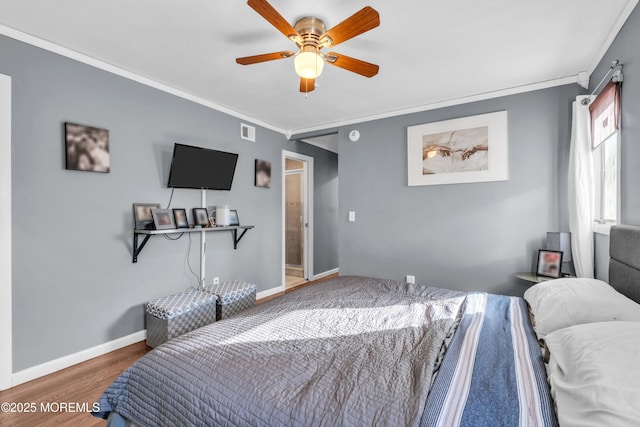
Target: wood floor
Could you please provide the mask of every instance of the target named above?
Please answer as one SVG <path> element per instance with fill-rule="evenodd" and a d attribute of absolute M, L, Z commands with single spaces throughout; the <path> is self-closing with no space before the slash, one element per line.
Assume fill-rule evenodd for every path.
<path fill-rule="evenodd" d="M 105 421 L 92 416 L 90 413 L 94 404 L 111 382 L 136 360 L 152 349 L 142 341 L 131 345 L 15 387 L 5 391 L 0 391 L 0 426 L 15 427 L 56 426 L 105 426 Z M 259 304 L 312 284 L 338 276 L 337 273 L 316 281 L 307 282 L 297 287 L 289 289 L 258 301 Z"/>
<path fill-rule="evenodd" d="M 6 406 L 8 402 L 16 412 L 6 412 L 4 407 L 0 414 L 0 426 L 24 427 L 61 425 L 66 426 L 104 426 L 106 422 L 91 415 L 92 406 L 112 381 L 131 364 L 152 349 L 143 341 L 84 362 L 46 376 L 0 392 L 0 404 Z M 79 413 L 60 407 L 60 403 L 71 403 Z"/>
<path fill-rule="evenodd" d="M 288 289 L 296 287 L 302 284 L 307 283 L 307 280 L 301 277 L 285 275 L 285 289 Z"/>

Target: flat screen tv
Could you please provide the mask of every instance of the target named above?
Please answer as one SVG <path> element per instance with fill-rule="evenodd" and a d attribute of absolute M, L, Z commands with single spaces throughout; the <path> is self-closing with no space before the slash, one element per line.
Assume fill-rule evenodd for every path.
<path fill-rule="evenodd" d="M 174 148 L 168 183 L 169 188 L 185 188 L 219 190 L 231 190 L 238 154 L 175 143 Z"/>

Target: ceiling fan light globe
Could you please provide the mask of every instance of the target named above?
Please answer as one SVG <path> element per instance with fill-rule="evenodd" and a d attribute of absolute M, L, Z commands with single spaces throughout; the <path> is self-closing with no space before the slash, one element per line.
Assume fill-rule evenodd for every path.
<path fill-rule="evenodd" d="M 294 62 L 295 72 L 301 77 L 307 79 L 314 79 L 321 75 L 324 65 L 324 61 L 321 56 L 314 52 L 306 52 L 304 51 L 295 56 Z"/>

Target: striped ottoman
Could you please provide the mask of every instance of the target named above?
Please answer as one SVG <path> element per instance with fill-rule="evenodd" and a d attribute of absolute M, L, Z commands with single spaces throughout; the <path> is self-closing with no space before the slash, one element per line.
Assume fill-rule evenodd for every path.
<path fill-rule="evenodd" d="M 207 292 L 217 296 L 217 311 L 216 320 L 221 320 L 256 304 L 256 285 L 241 281 L 231 281 L 203 288 Z"/>
<path fill-rule="evenodd" d="M 190 331 L 216 321 L 216 295 L 194 289 L 153 300 L 146 305 L 146 319 L 147 335 L 146 342 L 148 346 L 155 347 L 173 338 Z"/>

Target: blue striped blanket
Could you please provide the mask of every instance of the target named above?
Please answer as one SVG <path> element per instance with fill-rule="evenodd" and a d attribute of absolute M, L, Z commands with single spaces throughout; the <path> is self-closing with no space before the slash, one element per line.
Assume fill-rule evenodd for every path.
<path fill-rule="evenodd" d="M 550 394 L 541 352 L 531 325 L 525 302 L 522 298 L 503 296 L 475 292 L 468 295 L 465 314 L 451 342 L 428 397 L 420 426 L 558 426 Z"/>

